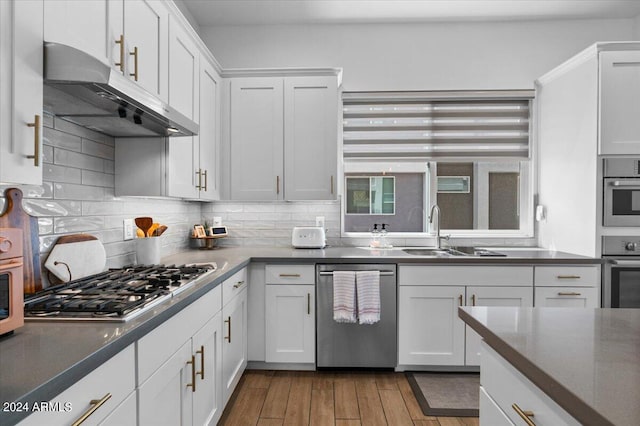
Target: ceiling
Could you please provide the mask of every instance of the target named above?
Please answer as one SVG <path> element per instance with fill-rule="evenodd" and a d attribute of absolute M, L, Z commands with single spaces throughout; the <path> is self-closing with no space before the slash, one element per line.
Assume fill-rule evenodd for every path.
<path fill-rule="evenodd" d="M 182 0 L 200 26 L 241 25 L 310 24 L 369 23 L 449 22 L 454 21 L 508 21 L 605 18 L 633 18 L 640 15 L 640 1 L 636 0 L 621 1 L 617 0 Z"/>

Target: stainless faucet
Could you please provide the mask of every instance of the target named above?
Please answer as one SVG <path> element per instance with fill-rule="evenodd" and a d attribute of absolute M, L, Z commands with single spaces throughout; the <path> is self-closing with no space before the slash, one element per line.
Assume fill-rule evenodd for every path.
<path fill-rule="evenodd" d="M 429 217 L 429 223 L 433 225 L 434 217 L 434 213 L 437 212 L 438 219 L 437 223 L 436 232 L 436 245 L 435 245 L 437 249 L 441 249 L 441 239 L 449 240 L 450 236 L 449 235 L 442 237 L 440 235 L 440 223 L 441 211 L 438 205 L 434 204 L 431 209 Z"/>

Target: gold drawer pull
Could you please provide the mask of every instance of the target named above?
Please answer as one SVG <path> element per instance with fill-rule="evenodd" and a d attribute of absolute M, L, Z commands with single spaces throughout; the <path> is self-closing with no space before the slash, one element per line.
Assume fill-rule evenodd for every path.
<path fill-rule="evenodd" d="M 227 320 L 223 321 L 228 324 L 228 336 L 225 336 L 224 339 L 231 343 L 231 317 L 229 316 Z"/>
<path fill-rule="evenodd" d="M 330 182 L 330 192 L 333 196 L 334 192 L 334 177 L 335 176 L 331 175 Z"/>
<path fill-rule="evenodd" d="M 308 293 L 307 296 L 308 296 L 307 299 L 307 312 L 309 316 L 311 314 L 310 309 L 310 293 Z"/>
<path fill-rule="evenodd" d="M 285 278 L 297 278 L 301 277 L 301 274 L 296 274 L 298 273 L 293 274 L 289 273 L 282 273 L 278 276 Z"/>
<path fill-rule="evenodd" d="M 27 123 L 27 127 L 34 127 L 34 155 L 27 155 L 27 159 L 34 159 L 34 167 L 39 167 L 40 159 L 40 130 L 41 126 L 40 123 L 41 119 L 40 115 L 34 115 L 34 123 Z"/>
<path fill-rule="evenodd" d="M 201 375 L 201 380 L 204 380 L 205 364 L 205 350 L 203 345 L 201 345 L 200 350 L 196 351 L 196 354 L 200 354 L 201 368 L 202 369 L 198 372 L 195 373 Z"/>
<path fill-rule="evenodd" d="M 515 402 L 512 406 L 512 407 L 521 418 L 526 422 L 528 426 L 536 426 L 536 425 L 531 419 L 531 417 L 534 417 L 534 413 L 531 411 L 527 411 L 529 410 L 523 411 Z"/>
<path fill-rule="evenodd" d="M 200 189 L 203 189 L 206 193 L 207 191 L 207 170 L 204 170 L 203 174 L 204 176 L 204 187 Z"/>
<path fill-rule="evenodd" d="M 94 399 L 89 401 L 90 408 L 79 417 L 71 426 L 79 426 L 84 422 L 98 409 L 103 405 L 112 397 L 112 393 L 107 393 L 104 397 L 98 400 Z"/>
<path fill-rule="evenodd" d="M 463 306 L 463 296 L 461 293 L 458 297 L 459 302 L 459 306 Z"/>
<path fill-rule="evenodd" d="M 233 288 L 236 289 L 242 286 L 245 282 L 243 279 L 242 281 L 238 281 L 237 283 L 233 285 Z"/>
<path fill-rule="evenodd" d="M 202 173 L 201 169 L 197 169 L 199 170 L 194 173 L 197 175 L 198 179 L 198 184 L 196 185 L 196 189 L 200 191 L 201 190 L 203 189 L 202 184 Z"/>
<path fill-rule="evenodd" d="M 558 295 L 561 296 L 580 296 L 581 294 L 582 293 L 574 292 L 558 292 Z"/>
<path fill-rule="evenodd" d="M 119 67 L 121 72 L 124 74 L 125 69 L 125 51 L 124 36 L 122 33 L 117 41 L 116 39 L 114 43 L 119 44 L 119 54 L 120 62 L 116 62 L 115 65 Z"/>
<path fill-rule="evenodd" d="M 133 76 L 135 81 L 138 81 L 139 76 L 138 71 L 138 48 L 139 47 L 135 46 L 133 52 L 130 52 L 130 55 L 134 57 L 134 73 L 130 73 L 130 76 Z"/>
<path fill-rule="evenodd" d="M 472 296 L 472 306 L 475 306 L 476 304 L 476 297 L 474 293 Z"/>
<path fill-rule="evenodd" d="M 191 360 L 186 363 L 187 365 L 191 365 L 191 377 L 192 381 L 185 386 L 190 387 L 192 388 L 192 392 L 196 392 L 196 374 L 195 359 L 195 355 L 191 355 Z"/>
<path fill-rule="evenodd" d="M 578 275 L 559 275 L 558 274 L 557 279 L 579 279 L 582 277 Z"/>

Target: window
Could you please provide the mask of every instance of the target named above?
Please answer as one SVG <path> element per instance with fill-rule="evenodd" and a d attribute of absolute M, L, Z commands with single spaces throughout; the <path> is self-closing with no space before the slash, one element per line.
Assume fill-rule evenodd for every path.
<path fill-rule="evenodd" d="M 533 189 L 532 184 L 529 135 L 532 91 L 510 92 L 421 92 L 343 93 L 343 153 L 344 165 L 343 232 L 347 237 L 370 231 L 375 223 L 387 223 L 389 232 L 399 237 L 421 237 L 433 233 L 427 217 L 432 205 L 438 204 L 442 213 L 440 219 L 441 232 L 462 237 L 521 237 L 533 235 Z"/>

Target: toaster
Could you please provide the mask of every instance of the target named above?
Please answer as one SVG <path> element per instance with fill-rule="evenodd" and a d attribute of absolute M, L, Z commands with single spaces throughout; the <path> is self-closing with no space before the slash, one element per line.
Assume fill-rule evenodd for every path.
<path fill-rule="evenodd" d="M 298 227 L 294 227 L 292 233 L 292 246 L 295 248 L 324 248 L 326 245 L 326 236 L 324 227 L 314 226 L 300 226 Z"/>

